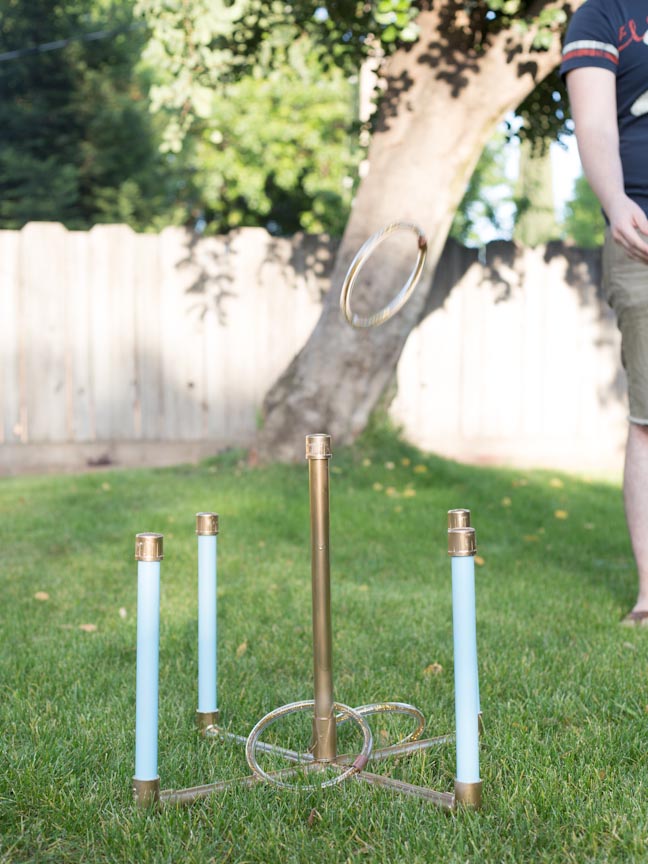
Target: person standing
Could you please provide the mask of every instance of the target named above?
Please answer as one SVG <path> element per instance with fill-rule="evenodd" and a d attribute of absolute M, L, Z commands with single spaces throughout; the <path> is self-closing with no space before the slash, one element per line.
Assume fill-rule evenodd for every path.
<path fill-rule="evenodd" d="M 648 4 L 643 0 L 588 0 L 574 12 L 567 30 L 560 71 L 566 82 L 583 170 L 602 207 L 607 225 L 603 257 L 603 277 L 605 296 L 615 312 L 621 334 L 622 360 L 628 378 L 629 424 L 623 480 L 626 519 L 638 573 L 638 593 L 636 603 L 621 622 L 628 625 L 648 624 Z"/>

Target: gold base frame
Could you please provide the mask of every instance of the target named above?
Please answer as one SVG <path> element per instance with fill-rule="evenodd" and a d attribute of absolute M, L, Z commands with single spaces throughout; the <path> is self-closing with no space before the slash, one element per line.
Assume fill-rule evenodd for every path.
<path fill-rule="evenodd" d="M 159 780 L 134 783 L 135 800 L 140 805 L 189 803 L 237 787 L 248 787 L 264 782 L 286 789 L 312 790 L 337 785 L 351 779 L 425 800 L 447 811 L 463 808 L 478 809 L 482 801 L 482 783 L 455 783 L 454 792 L 442 792 L 371 772 L 366 768 L 372 763 L 419 753 L 455 741 L 454 733 L 423 739 L 425 720 L 419 709 L 406 703 L 382 702 L 352 708 L 335 701 L 333 685 L 329 538 L 329 478 L 328 463 L 331 456 L 330 435 L 317 434 L 306 437 L 306 456 L 308 460 L 311 525 L 312 599 L 314 698 L 288 704 L 272 711 L 259 721 L 248 736 L 240 736 L 219 726 L 219 712 L 196 712 L 197 725 L 204 737 L 231 741 L 245 746 L 246 758 L 252 771 L 250 776 L 177 790 L 159 790 Z M 301 711 L 312 712 L 312 737 L 308 750 L 301 752 L 262 741 L 261 734 L 267 727 L 287 716 Z M 392 745 L 375 749 L 367 717 L 387 713 L 405 715 L 413 720 L 414 728 L 406 737 Z M 359 754 L 337 754 L 337 729 L 346 721 L 356 723 L 363 735 L 363 745 Z M 264 771 L 257 762 L 257 752 L 277 755 L 289 763 L 283 770 Z M 470 511 L 454 510 L 448 513 L 449 530 L 470 528 Z M 318 781 L 317 774 L 324 772 L 328 776 Z M 302 782 L 293 783 L 298 774 Z"/>

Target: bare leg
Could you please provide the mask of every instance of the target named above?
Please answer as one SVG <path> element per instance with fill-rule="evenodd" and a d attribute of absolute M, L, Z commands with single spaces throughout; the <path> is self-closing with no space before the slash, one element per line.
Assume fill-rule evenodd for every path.
<path fill-rule="evenodd" d="M 627 442 L 624 475 L 624 497 L 626 516 L 632 547 L 638 571 L 639 587 L 637 601 L 632 611 L 648 611 L 648 426 L 630 423 Z"/>

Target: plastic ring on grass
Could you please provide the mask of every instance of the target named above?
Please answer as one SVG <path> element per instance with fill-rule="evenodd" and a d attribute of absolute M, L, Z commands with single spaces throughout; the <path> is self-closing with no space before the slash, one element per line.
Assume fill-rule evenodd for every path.
<path fill-rule="evenodd" d="M 373 747 L 373 737 L 369 726 L 365 718 L 355 710 L 343 704 L 337 702 L 333 702 L 334 709 L 349 719 L 353 720 L 360 728 L 363 734 L 363 747 L 355 762 L 335 777 L 321 783 L 309 784 L 295 784 L 282 781 L 264 771 L 259 765 L 256 758 L 256 749 L 261 733 L 268 727 L 281 718 L 296 713 L 307 710 L 313 710 L 315 705 L 314 700 L 305 700 L 287 704 L 270 712 L 257 723 L 250 733 L 246 743 L 246 757 L 249 767 L 255 775 L 281 788 L 302 791 L 310 791 L 329 787 L 340 784 L 359 770 L 357 763 L 365 764 L 370 758 Z M 312 764 L 313 760 L 312 754 L 308 754 L 303 761 Z"/>
<path fill-rule="evenodd" d="M 425 263 L 427 251 L 427 240 L 421 229 L 412 222 L 398 221 L 388 225 L 371 236 L 362 246 L 351 263 L 343 284 L 340 299 L 340 307 L 348 323 L 355 328 L 364 329 L 379 326 L 393 317 L 407 301 L 418 283 Z M 352 292 L 361 269 L 376 248 L 390 235 L 398 230 L 408 230 L 414 232 L 418 239 L 418 251 L 415 265 L 406 282 L 390 303 L 374 314 L 364 318 L 351 310 L 351 300 Z"/>

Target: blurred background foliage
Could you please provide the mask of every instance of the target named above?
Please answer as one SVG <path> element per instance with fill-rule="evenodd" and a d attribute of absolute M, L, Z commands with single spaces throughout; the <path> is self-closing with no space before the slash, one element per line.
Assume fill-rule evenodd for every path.
<path fill-rule="evenodd" d="M 380 0 L 376 2 L 287 2 L 257 0 L 54 0 L 4 0 L 0 36 L 0 228 L 16 229 L 31 220 L 60 221 L 73 230 L 104 222 L 123 222 L 140 231 L 156 231 L 169 224 L 184 225 L 203 233 L 221 233 L 242 225 L 260 225 L 279 235 L 300 231 L 342 234 L 367 154 L 372 122 L 360 110 L 360 72 L 363 64 L 417 39 L 418 4 L 409 0 Z M 570 133 L 563 84 L 555 73 L 536 89 L 486 148 L 454 221 L 453 237 L 479 246 L 485 230 L 510 236 L 516 213 L 528 222 L 534 212 L 522 184 L 507 172 L 507 140 L 550 142 Z M 465 10 L 474 50 L 481 51 L 490 31 L 511 23 L 524 28 L 529 4 L 516 0 L 466 1 Z M 593 245 L 600 237 L 601 214 L 585 180 L 581 180 L 562 224 L 551 223 L 550 233 Z M 541 45 L 549 27 L 565 23 L 556 11 L 547 13 L 537 39 Z M 530 234 L 537 243 L 550 238 L 540 230 Z"/>

